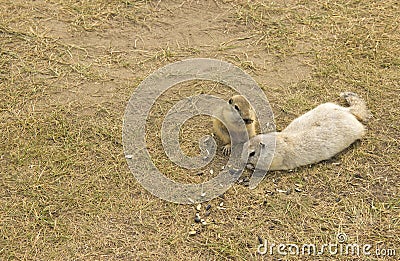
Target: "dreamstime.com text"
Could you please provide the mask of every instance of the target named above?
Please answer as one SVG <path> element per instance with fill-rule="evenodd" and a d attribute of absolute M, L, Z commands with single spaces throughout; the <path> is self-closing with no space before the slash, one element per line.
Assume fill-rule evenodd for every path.
<path fill-rule="evenodd" d="M 378 246 L 375 247 L 371 244 L 359 244 L 355 243 L 351 244 L 347 243 L 324 244 L 320 245 L 312 244 L 288 244 L 278 243 L 280 244 L 271 243 L 264 239 L 264 243 L 259 245 L 257 249 L 258 254 L 263 255 L 274 255 L 276 254 L 284 256 L 293 255 L 305 255 L 312 256 L 333 255 L 360 256 L 390 257 L 396 256 L 396 250 L 394 249 L 378 247 Z"/>

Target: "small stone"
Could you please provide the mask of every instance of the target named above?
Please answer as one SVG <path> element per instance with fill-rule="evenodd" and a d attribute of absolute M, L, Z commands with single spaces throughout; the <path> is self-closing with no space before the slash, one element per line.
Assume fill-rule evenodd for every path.
<path fill-rule="evenodd" d="M 233 169 L 229 169 L 229 173 L 232 175 L 236 174 L 238 171 L 239 170 Z"/>
<path fill-rule="evenodd" d="M 220 202 L 219 206 L 222 207 L 223 207 L 224 203 L 225 202 Z"/>
<path fill-rule="evenodd" d="M 206 206 L 206 210 L 208 210 L 212 207 L 211 206 L 210 204 Z"/>
<path fill-rule="evenodd" d="M 196 206 L 196 210 L 200 211 L 201 209 L 201 204 L 199 204 Z"/>
<path fill-rule="evenodd" d="M 196 235 L 198 233 L 194 230 L 190 230 L 192 231 L 189 231 L 189 235 L 192 236 Z"/>
<path fill-rule="evenodd" d="M 198 216 L 197 215 L 194 219 L 194 220 L 196 223 L 200 223 L 201 222 L 201 218 Z"/>
<path fill-rule="evenodd" d="M 271 219 L 271 222 L 275 224 L 276 225 L 283 223 L 278 219 Z"/>

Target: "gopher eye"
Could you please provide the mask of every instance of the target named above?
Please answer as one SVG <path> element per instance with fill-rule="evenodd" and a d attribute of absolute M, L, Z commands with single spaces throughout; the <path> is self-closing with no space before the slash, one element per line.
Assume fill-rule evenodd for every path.
<path fill-rule="evenodd" d="M 244 119 L 245 124 L 247 125 L 252 123 L 254 121 L 251 119 Z"/>
<path fill-rule="evenodd" d="M 231 99 L 229 99 L 228 103 L 231 104 L 233 103 L 233 100 Z"/>
<path fill-rule="evenodd" d="M 240 110 L 238 106 L 236 105 L 234 106 L 237 111 L 239 111 Z"/>
<path fill-rule="evenodd" d="M 250 153 L 249 156 L 250 157 L 256 156 L 255 155 L 255 151 L 254 151 Z"/>

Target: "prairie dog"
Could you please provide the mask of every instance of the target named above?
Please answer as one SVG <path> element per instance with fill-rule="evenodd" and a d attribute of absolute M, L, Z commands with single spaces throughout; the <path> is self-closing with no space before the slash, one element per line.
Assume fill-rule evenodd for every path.
<path fill-rule="evenodd" d="M 239 133 L 240 131 L 239 125 L 235 116 L 235 112 L 236 110 L 244 121 L 249 138 L 253 138 L 256 134 L 255 123 L 256 125 L 255 113 L 253 109 L 248 102 L 243 96 L 239 95 L 235 95 L 229 99 L 228 104 L 229 102 L 230 107 L 222 108 L 219 114 L 221 118 L 229 127 L 233 132 L 233 137 L 235 136 L 235 132 Z M 221 140 L 223 144 L 223 151 L 224 155 L 229 155 L 231 148 L 231 138 L 229 134 L 228 130 L 220 120 L 213 118 L 213 126 L 214 132 Z M 233 144 L 240 142 L 233 140 Z"/>
<path fill-rule="evenodd" d="M 365 127 L 360 121 L 366 122 L 369 118 L 370 114 L 364 101 L 356 93 L 345 92 L 340 95 L 346 100 L 350 107 L 344 107 L 331 103 L 325 103 L 318 106 L 292 121 L 283 131 L 257 135 L 245 144 L 248 148 L 249 155 L 247 167 L 251 169 L 255 168 L 260 154 L 258 169 L 267 170 L 284 170 L 293 169 L 297 167 L 311 164 L 326 160 L 334 156 L 362 137 L 365 132 Z M 274 136 L 276 145 L 275 152 L 273 152 L 274 140 Z M 271 166 L 267 167 L 272 157 Z"/>

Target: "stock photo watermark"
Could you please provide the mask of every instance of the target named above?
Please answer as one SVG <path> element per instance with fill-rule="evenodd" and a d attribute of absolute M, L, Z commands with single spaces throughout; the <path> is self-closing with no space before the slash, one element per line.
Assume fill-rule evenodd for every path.
<path fill-rule="evenodd" d="M 337 233 L 337 243 L 326 243 L 322 244 L 308 243 L 301 244 L 295 243 L 277 243 L 266 240 L 258 245 L 257 249 L 257 253 L 261 255 L 270 255 L 291 256 L 289 255 L 298 256 L 324 256 L 328 255 L 335 256 L 371 256 L 384 258 L 385 257 L 396 257 L 396 249 L 392 248 L 387 248 L 377 244 L 363 243 L 354 243 L 348 242 L 348 236 L 344 233 Z"/>
<path fill-rule="evenodd" d="M 218 119 L 226 126 L 230 135 L 234 133 L 240 142 L 237 146 L 233 146 L 229 159 L 224 169 L 215 177 L 201 184 L 184 184 L 176 182 L 166 177 L 153 163 L 146 146 L 145 131 L 146 120 L 152 107 L 158 98 L 167 90 L 180 83 L 192 80 L 203 80 L 212 81 L 224 84 L 246 98 L 255 112 L 262 131 L 273 123 L 273 115 L 272 110 L 264 93 L 251 76 L 236 66 L 220 60 L 198 58 L 173 63 L 161 68 L 149 76 L 137 87 L 126 108 L 123 125 L 123 139 L 124 153 L 130 169 L 139 183 L 152 194 L 167 201 L 184 204 L 199 203 L 210 200 L 222 194 L 232 186 L 242 173 L 246 166 L 248 153 L 243 145 L 249 139 L 244 122 L 236 111 L 231 112 L 240 120 L 238 124 L 240 131 L 233 131 L 218 113 L 220 108 L 232 109 L 227 102 L 216 96 L 204 94 L 191 96 L 181 100 L 169 110 L 162 124 L 161 137 L 164 152 L 172 162 L 185 169 L 197 169 L 205 166 L 211 162 L 216 153 L 216 142 L 212 136 L 208 135 L 199 140 L 201 155 L 190 158 L 181 151 L 179 143 L 179 130 L 186 120 L 198 115 L 207 115 Z M 251 189 L 256 187 L 266 175 L 266 171 L 259 170 L 253 174 L 249 184 Z M 275 147 L 269 148 L 271 154 L 267 161 L 271 161 Z"/>

